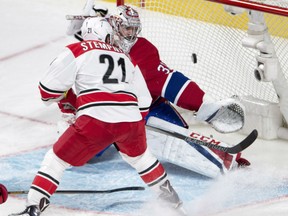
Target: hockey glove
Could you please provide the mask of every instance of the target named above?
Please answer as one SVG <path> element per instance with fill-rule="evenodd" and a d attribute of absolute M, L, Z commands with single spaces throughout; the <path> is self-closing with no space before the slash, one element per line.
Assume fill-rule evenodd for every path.
<path fill-rule="evenodd" d="M 5 186 L 1 184 L 0 185 L 0 204 L 5 203 L 8 197 L 8 192 Z"/>
<path fill-rule="evenodd" d="M 234 98 L 227 98 L 229 99 L 224 99 L 219 101 L 211 102 L 203 102 L 203 103 L 199 109 L 197 114 L 196 119 L 201 121 L 205 121 L 212 125 L 213 128 L 217 131 L 221 133 L 228 133 L 235 132 L 239 130 L 244 126 L 245 118 L 245 109 L 243 105 L 238 101 Z"/>
<path fill-rule="evenodd" d="M 77 109 L 76 102 L 77 98 L 75 93 L 74 92 L 72 88 L 66 92 L 66 93 L 63 99 L 62 99 L 58 102 L 58 106 L 60 109 L 62 113 L 67 113 L 76 114 Z"/>
<path fill-rule="evenodd" d="M 92 8 L 94 11 L 97 17 L 98 16 L 105 17 L 108 13 L 108 8 L 102 5 L 94 5 L 94 7 Z"/>

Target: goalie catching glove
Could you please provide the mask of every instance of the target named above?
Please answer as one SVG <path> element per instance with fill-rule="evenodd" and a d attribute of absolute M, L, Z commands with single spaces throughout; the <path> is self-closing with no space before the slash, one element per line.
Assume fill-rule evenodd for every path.
<path fill-rule="evenodd" d="M 239 130 L 244 126 L 245 118 L 245 109 L 243 105 L 235 98 L 229 98 L 214 102 L 205 101 L 205 96 L 204 101 L 197 113 L 196 119 L 200 121 L 205 121 L 212 125 L 215 130 L 221 133 L 228 133 L 235 132 Z"/>

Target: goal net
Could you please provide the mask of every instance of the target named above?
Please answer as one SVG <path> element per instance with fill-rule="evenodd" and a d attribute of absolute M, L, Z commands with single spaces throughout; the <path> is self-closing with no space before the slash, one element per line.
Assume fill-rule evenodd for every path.
<path fill-rule="evenodd" d="M 121 2 L 132 6 L 139 12 L 142 23 L 142 35 L 151 41 L 159 50 L 161 58 L 169 67 L 181 72 L 199 84 L 204 91 L 210 94 L 216 99 L 226 98 L 235 95 L 242 97 L 252 97 L 257 100 L 279 105 L 279 93 L 281 98 L 288 96 L 287 84 L 288 72 L 288 0 L 212 0 L 208 1 L 202 0 L 126 0 Z M 288 117 L 288 105 L 287 100 L 281 103 L 281 113 L 285 112 L 283 124 Z M 274 81 L 278 73 L 282 74 L 279 79 L 281 87 L 276 87 L 280 84 Z M 255 40 L 259 42 L 264 39 L 264 48 L 257 46 Z M 261 72 L 261 62 L 264 67 L 264 78 Z M 274 61 L 267 60 L 267 52 Z"/>

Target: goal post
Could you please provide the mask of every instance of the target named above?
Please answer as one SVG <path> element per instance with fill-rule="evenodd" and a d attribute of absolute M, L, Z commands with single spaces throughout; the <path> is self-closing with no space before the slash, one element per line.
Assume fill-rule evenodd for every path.
<path fill-rule="evenodd" d="M 288 0 L 162 0 L 118 0 L 117 5 L 126 4 L 136 8 L 139 13 L 142 24 L 142 35 L 158 47 L 162 60 L 170 67 L 181 72 L 199 84 L 204 91 L 210 94 L 216 99 L 226 98 L 235 95 L 239 96 L 245 105 L 247 113 L 246 122 L 242 132 L 247 133 L 253 128 L 258 129 L 260 137 L 267 139 L 282 138 L 288 138 L 287 124 L 288 120 L 288 11 Z M 195 54 L 198 58 L 195 63 Z"/>
<path fill-rule="evenodd" d="M 264 0 L 206 0 L 212 2 L 219 3 L 232 6 L 243 8 L 250 10 L 255 10 L 263 12 L 270 13 L 278 15 L 288 16 L 288 2 L 284 0 L 285 1 L 277 0 L 272 1 Z"/>

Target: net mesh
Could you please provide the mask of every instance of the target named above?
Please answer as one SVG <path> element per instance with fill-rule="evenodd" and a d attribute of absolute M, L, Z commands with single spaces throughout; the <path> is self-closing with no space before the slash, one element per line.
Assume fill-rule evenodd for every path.
<path fill-rule="evenodd" d="M 158 47 L 161 58 L 170 68 L 180 71 L 199 84 L 202 89 L 218 99 L 229 97 L 233 95 L 250 95 L 257 98 L 274 102 L 278 102 L 278 98 L 273 86 L 270 82 L 260 82 L 255 79 L 254 74 L 254 70 L 256 66 L 256 61 L 255 57 L 258 53 L 256 50 L 248 48 L 242 47 L 242 40 L 247 34 L 248 18 L 247 13 L 233 16 L 225 11 L 223 5 L 216 3 L 200 0 L 183 0 L 179 1 L 161 0 L 148 0 L 144 1 L 134 0 L 126 0 L 125 4 L 133 6 L 139 12 L 143 27 L 142 34 L 145 37 Z M 284 74 L 287 79 L 288 73 L 288 17 L 265 13 L 265 19 L 281 65 Z M 259 3 L 268 3 L 276 6 L 288 8 L 288 1 L 259 1 L 252 0 Z M 197 63 L 193 62 L 193 53 L 197 54 Z"/>

